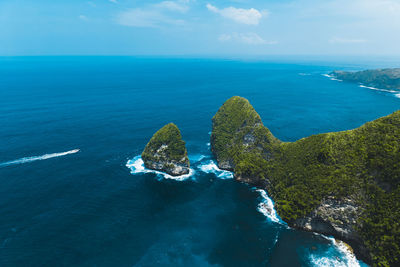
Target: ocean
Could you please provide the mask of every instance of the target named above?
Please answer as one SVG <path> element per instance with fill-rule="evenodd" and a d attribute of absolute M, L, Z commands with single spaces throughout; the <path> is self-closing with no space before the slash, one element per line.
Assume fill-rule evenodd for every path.
<path fill-rule="evenodd" d="M 0 57 L 0 266 L 365 266 L 342 244 L 329 237 L 291 229 L 276 214 L 266 192 L 232 180 L 232 173 L 219 170 L 210 152 L 209 142 L 212 117 L 225 100 L 235 95 L 247 98 L 261 116 L 264 124 L 282 141 L 294 141 L 313 134 L 351 129 L 400 109 L 400 95 L 335 80 L 325 75 L 334 69 L 353 70 L 382 66 L 379 61 L 364 63 L 331 61 L 230 59 L 131 57 L 66 57 Z M 145 169 L 139 157 L 150 137 L 160 128 L 170 122 L 177 124 L 187 145 L 192 171 L 190 176 L 174 178 Z"/>

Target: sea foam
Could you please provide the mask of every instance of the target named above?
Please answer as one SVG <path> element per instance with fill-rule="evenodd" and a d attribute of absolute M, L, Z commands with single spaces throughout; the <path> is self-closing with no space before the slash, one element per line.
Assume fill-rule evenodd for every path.
<path fill-rule="evenodd" d="M 381 89 L 373 87 L 363 85 L 359 85 L 359 87 L 363 88 L 367 88 L 368 89 L 380 91 L 384 92 L 395 93 L 399 93 L 399 92 L 395 90 Z"/>
<path fill-rule="evenodd" d="M 215 162 L 211 160 L 210 160 L 205 163 L 204 163 L 199 166 L 200 170 L 206 173 L 211 173 L 215 174 L 218 178 L 223 179 L 232 179 L 233 177 L 233 173 L 229 171 L 219 169 Z"/>
<path fill-rule="evenodd" d="M 71 154 L 77 153 L 81 150 L 79 149 L 76 149 L 68 151 L 59 153 L 44 154 L 46 155 L 38 156 L 26 157 L 15 160 L 2 163 L 0 163 L 0 167 L 18 164 L 22 164 L 40 160 L 44 160 L 52 158 L 59 157 Z"/>
<path fill-rule="evenodd" d="M 338 79 L 331 75 L 327 74 L 322 74 L 322 76 L 326 77 L 333 81 L 336 81 L 343 82 L 343 80 Z"/>
<path fill-rule="evenodd" d="M 340 253 L 340 257 L 330 255 L 326 255 L 322 256 L 321 255 L 311 254 L 310 257 L 311 263 L 315 266 L 321 266 L 344 267 L 355 267 L 368 266 L 362 262 L 358 261 L 351 249 L 342 241 L 338 241 L 332 237 L 328 237 L 320 234 L 318 234 L 331 242 L 335 249 L 337 251 Z"/>
<path fill-rule="evenodd" d="M 182 181 L 186 180 L 191 177 L 194 173 L 194 169 L 190 169 L 189 173 L 184 175 L 178 176 L 173 176 L 166 173 L 154 170 L 148 169 L 146 168 L 142 159 L 140 155 L 132 159 L 133 160 L 128 160 L 126 166 L 131 169 L 131 173 L 133 174 L 142 173 L 153 173 L 160 177 L 162 177 L 168 179 L 172 179 L 178 181 Z"/>
<path fill-rule="evenodd" d="M 282 224 L 285 224 L 282 219 L 278 216 L 274 207 L 274 204 L 271 198 L 270 198 L 265 190 L 259 189 L 254 188 L 256 192 L 259 192 L 262 199 L 263 200 L 259 203 L 257 208 L 259 212 L 260 212 L 270 220 L 270 221 Z"/>
<path fill-rule="evenodd" d="M 317 235 L 321 236 L 326 239 L 330 241 L 335 250 L 339 253 L 341 257 L 339 258 L 332 255 L 325 255 L 311 254 L 310 259 L 311 263 L 315 266 L 350 267 L 361 267 L 368 266 L 361 262 L 358 261 L 351 249 L 342 241 L 338 241 L 332 237 L 328 237 L 324 235 L 315 233 Z M 266 191 L 261 189 L 253 188 L 256 192 L 259 192 L 262 199 L 261 203 L 258 205 L 257 209 L 271 221 L 277 223 L 287 226 L 287 225 L 279 216 L 276 212 L 273 201 L 268 195 Z M 278 234 L 275 240 L 275 245 L 279 238 L 279 237 Z"/>

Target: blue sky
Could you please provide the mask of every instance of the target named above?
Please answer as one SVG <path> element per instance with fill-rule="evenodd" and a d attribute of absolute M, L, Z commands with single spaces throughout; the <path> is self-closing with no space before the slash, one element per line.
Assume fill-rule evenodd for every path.
<path fill-rule="evenodd" d="M 220 0 L 157 0 L 138 1 L 134 0 L 0 0 L 0 55 L 362 55 L 400 55 L 400 0 Z"/>

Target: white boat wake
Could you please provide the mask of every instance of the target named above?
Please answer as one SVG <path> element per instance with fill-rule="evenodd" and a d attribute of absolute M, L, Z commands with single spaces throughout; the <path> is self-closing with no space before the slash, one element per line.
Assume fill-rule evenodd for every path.
<path fill-rule="evenodd" d="M 15 160 L 2 163 L 0 163 L 0 167 L 8 166 L 11 165 L 22 164 L 40 160 L 44 160 L 52 158 L 59 157 L 71 154 L 77 153 L 81 150 L 79 149 L 75 149 L 69 151 L 58 153 L 44 154 L 46 155 L 38 156 L 26 157 Z"/>

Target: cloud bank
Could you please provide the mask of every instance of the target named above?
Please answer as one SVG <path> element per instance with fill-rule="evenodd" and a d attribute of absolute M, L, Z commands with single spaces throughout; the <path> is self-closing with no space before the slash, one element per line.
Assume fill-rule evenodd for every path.
<path fill-rule="evenodd" d="M 238 23 L 249 25 L 258 25 L 263 16 L 267 15 L 267 10 L 262 13 L 258 10 L 253 8 L 247 9 L 237 8 L 233 7 L 229 7 L 221 9 L 217 8 L 217 7 L 210 4 L 207 4 L 206 6 L 208 10 L 212 12 L 220 15 L 225 18 L 232 20 Z"/>

